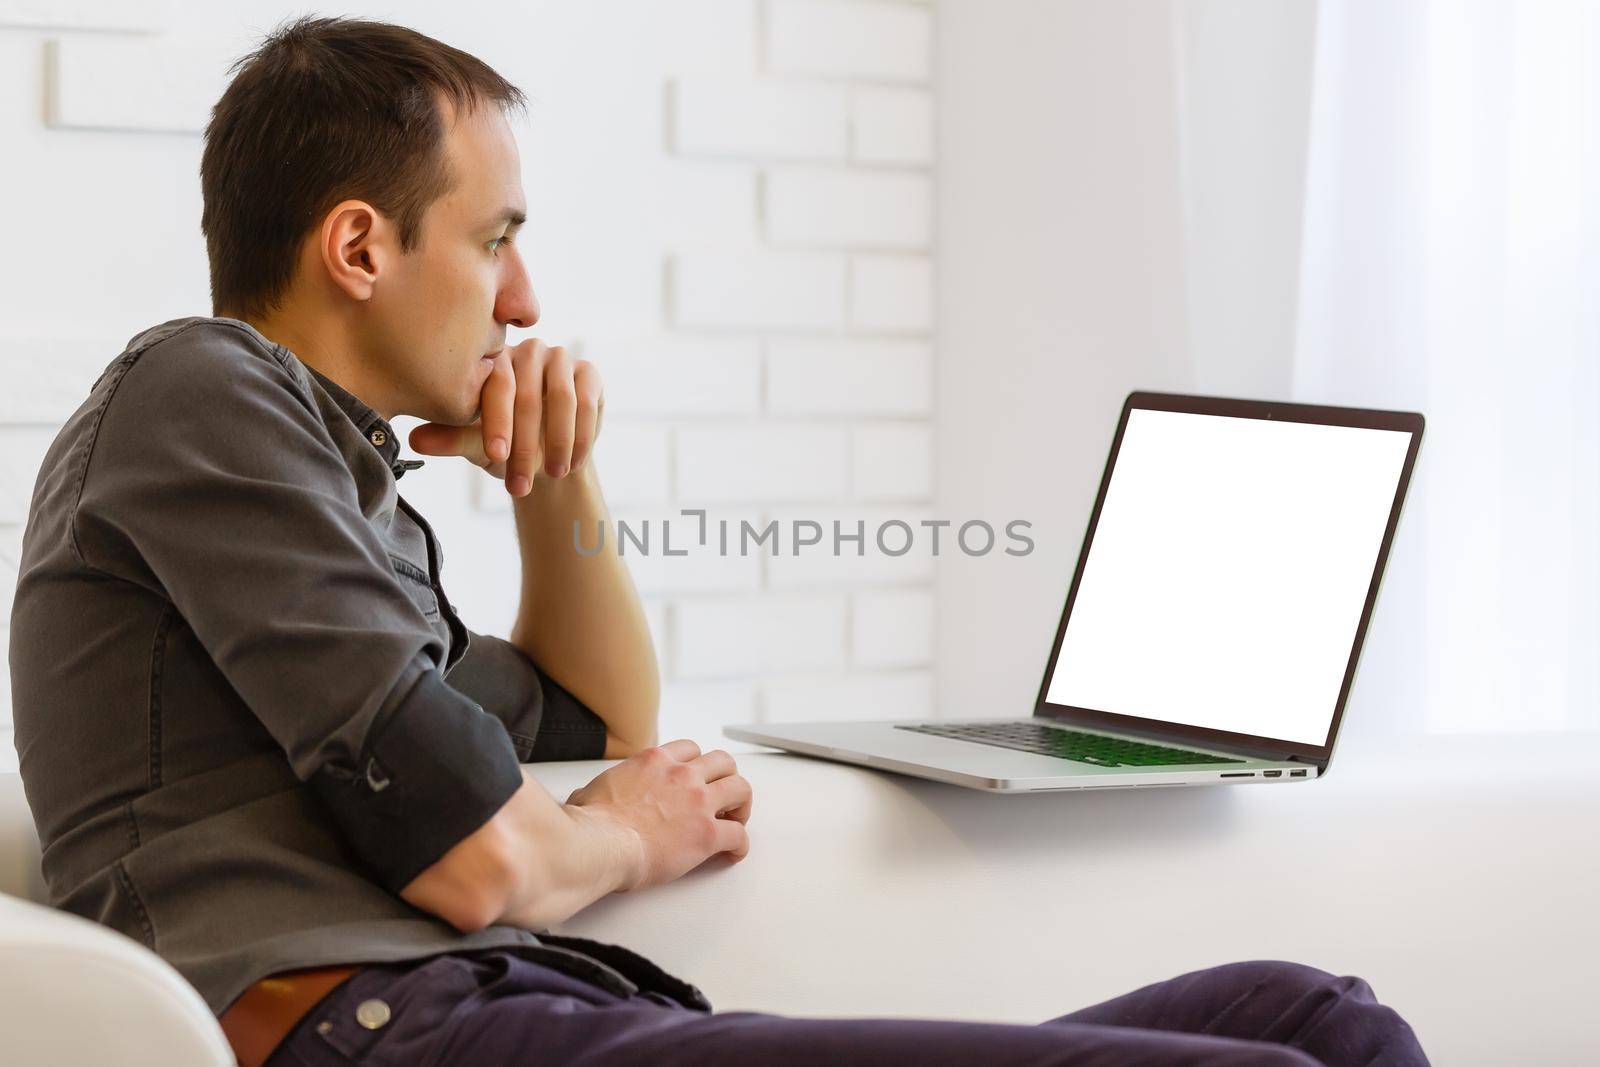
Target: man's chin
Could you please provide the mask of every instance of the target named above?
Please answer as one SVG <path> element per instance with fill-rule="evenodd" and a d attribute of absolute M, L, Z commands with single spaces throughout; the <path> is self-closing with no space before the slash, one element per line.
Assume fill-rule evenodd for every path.
<path fill-rule="evenodd" d="M 427 415 L 419 414 L 426 422 L 445 425 L 466 426 L 477 422 L 480 415 L 480 406 L 476 398 L 472 402 L 460 401 L 431 405 Z"/>

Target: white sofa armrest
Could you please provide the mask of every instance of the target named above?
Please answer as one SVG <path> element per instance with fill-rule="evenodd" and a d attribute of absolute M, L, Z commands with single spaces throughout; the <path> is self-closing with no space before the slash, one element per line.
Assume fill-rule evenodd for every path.
<path fill-rule="evenodd" d="M 111 1064 L 168 1067 L 173 1064 L 228 1066 L 235 1062 L 223 1032 L 199 994 L 164 960 L 129 938 L 90 921 L 37 903 L 0 894 L 0 1041 L 8 1064 L 69 1065 Z"/>

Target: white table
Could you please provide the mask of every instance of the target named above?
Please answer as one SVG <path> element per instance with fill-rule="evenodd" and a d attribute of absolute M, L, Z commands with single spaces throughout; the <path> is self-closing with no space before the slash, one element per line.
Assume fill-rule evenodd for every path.
<path fill-rule="evenodd" d="M 1283 958 L 1362 978 L 1411 1022 L 1437 1065 L 1600 1063 L 1600 1020 L 1593 967 L 1600 950 L 1600 854 L 1593 837 L 1600 820 L 1600 736 L 1471 737 L 1342 743 L 1327 779 L 1295 785 L 1210 786 L 1006 797 L 769 750 L 735 757 L 754 789 L 750 855 L 740 864 L 715 857 L 676 883 L 635 894 L 613 894 L 554 930 L 629 945 L 704 990 L 717 1008 L 805 1015 L 940 1017 L 1033 1023 L 1188 970 L 1251 958 Z M 538 777 L 560 801 L 608 765 L 599 761 L 540 766 Z"/>
<path fill-rule="evenodd" d="M 1032 1023 L 1188 970 L 1249 958 L 1284 958 L 1363 977 L 1415 1026 L 1434 1063 L 1443 1066 L 1600 1063 L 1593 965 L 1600 952 L 1600 853 L 1591 840 L 1600 818 L 1600 736 L 1558 738 L 1466 738 L 1342 744 L 1328 779 L 1295 785 L 1215 786 L 1003 797 L 805 757 L 762 751 L 735 757 L 754 787 L 751 854 L 741 864 L 715 858 L 671 885 L 605 898 L 556 929 L 631 947 L 702 988 L 718 1009 L 805 1015 L 935 1017 Z M 68 964 L 133 966 L 141 945 L 68 916 L 14 905 L 0 914 L 0 962 L 34 959 L 49 945 L 58 966 L 44 989 L 37 963 L 6 971 L 66 1017 L 81 1018 L 85 1004 L 140 1009 L 155 1049 L 179 1039 L 214 1046 L 220 1034 L 180 977 L 149 953 L 138 985 L 122 979 L 119 1005 Z M 36 846 L 16 775 L 0 775 L 0 891 L 35 894 Z M 38 1038 L 40 1048 L 83 1048 L 96 1035 L 80 1024 L 67 1033 L 13 994 L 0 1013 L 11 1039 Z M 596 761 L 534 765 L 538 778 L 561 800 L 610 764 Z"/>

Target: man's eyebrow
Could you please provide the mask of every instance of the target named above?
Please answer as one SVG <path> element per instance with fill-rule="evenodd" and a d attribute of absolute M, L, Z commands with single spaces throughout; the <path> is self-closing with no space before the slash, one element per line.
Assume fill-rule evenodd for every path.
<path fill-rule="evenodd" d="M 485 228 L 502 226 L 508 224 L 512 227 L 519 227 L 526 222 L 526 216 L 523 211 L 509 207 L 502 209 L 497 216 L 485 224 Z"/>

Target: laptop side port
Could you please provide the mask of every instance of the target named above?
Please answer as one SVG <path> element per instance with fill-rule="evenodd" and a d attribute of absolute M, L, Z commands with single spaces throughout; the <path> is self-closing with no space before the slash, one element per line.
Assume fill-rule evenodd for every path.
<path fill-rule="evenodd" d="M 1256 772 L 1227 772 L 1222 774 L 1219 776 L 1223 778 L 1238 777 L 1254 777 Z"/>
<path fill-rule="evenodd" d="M 1305 777 L 1307 774 L 1307 770 L 1291 770 L 1289 777 Z"/>
<path fill-rule="evenodd" d="M 1282 770 L 1264 770 L 1262 773 L 1263 777 L 1270 778 L 1282 777 Z"/>

